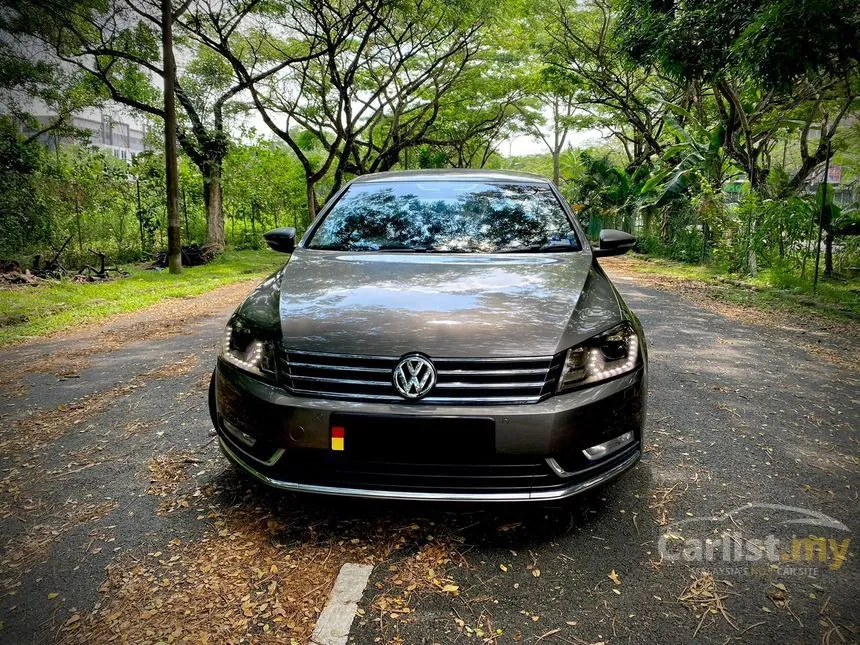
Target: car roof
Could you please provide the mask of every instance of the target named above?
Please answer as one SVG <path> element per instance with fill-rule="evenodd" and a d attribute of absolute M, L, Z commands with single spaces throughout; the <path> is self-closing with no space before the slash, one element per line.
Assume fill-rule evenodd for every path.
<path fill-rule="evenodd" d="M 475 181 L 498 181 L 522 183 L 529 183 L 550 184 L 550 179 L 535 173 L 515 171 L 476 169 L 427 169 L 423 170 L 393 171 L 369 174 L 360 176 L 354 179 L 352 183 L 365 183 L 403 181 L 435 181 L 439 180 L 448 181 L 464 180 Z"/>

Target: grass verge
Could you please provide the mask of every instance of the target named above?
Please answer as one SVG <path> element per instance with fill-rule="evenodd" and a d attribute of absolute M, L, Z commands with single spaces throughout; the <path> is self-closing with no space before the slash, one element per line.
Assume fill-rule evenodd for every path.
<path fill-rule="evenodd" d="M 208 265 L 185 268 L 180 275 L 172 275 L 165 271 L 156 271 L 134 266 L 126 266 L 129 276 L 104 282 L 80 283 L 67 280 L 42 282 L 35 286 L 16 286 L 0 289 L 0 347 L 27 339 L 45 336 L 55 332 L 100 320 L 115 314 L 138 311 L 165 299 L 195 296 L 228 284 L 251 279 L 262 279 L 283 265 L 287 259 L 285 255 L 267 250 L 255 251 L 228 251 Z"/>
<path fill-rule="evenodd" d="M 620 263 L 625 268 L 638 273 L 706 283 L 712 297 L 728 304 L 784 313 L 817 314 L 836 321 L 860 321 L 860 279 L 833 278 L 819 281 L 817 293 L 813 294 L 811 280 L 802 281 L 798 278 L 763 269 L 755 278 L 726 275 L 707 265 L 692 265 L 659 258 L 636 255 L 628 255 Z"/>

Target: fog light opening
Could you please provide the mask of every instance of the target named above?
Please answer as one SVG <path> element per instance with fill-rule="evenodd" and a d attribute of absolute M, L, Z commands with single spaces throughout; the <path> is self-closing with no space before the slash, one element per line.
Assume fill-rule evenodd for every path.
<path fill-rule="evenodd" d="M 222 424 L 225 430 L 229 432 L 231 436 L 245 446 L 251 449 L 255 445 L 257 440 L 252 436 L 242 431 L 238 428 L 227 421 L 222 419 Z"/>
<path fill-rule="evenodd" d="M 585 457 L 592 461 L 600 459 L 616 451 L 633 442 L 634 438 L 634 431 L 629 431 L 621 435 L 603 443 L 587 448 L 582 451 Z"/>

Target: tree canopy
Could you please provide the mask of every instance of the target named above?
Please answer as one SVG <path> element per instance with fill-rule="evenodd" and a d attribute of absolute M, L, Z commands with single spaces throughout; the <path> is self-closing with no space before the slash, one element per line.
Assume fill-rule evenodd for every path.
<path fill-rule="evenodd" d="M 175 0 L 172 17 L 175 53 L 183 235 L 220 250 L 227 244 L 258 245 L 263 228 L 287 222 L 303 229 L 352 176 L 387 170 L 436 167 L 529 167 L 550 175 L 593 234 L 603 222 L 640 232 L 644 247 L 698 261 L 722 251 L 732 256 L 731 267 L 752 271 L 776 247 L 780 260 L 808 257 L 815 226 L 798 226 L 800 218 L 812 222 L 815 185 L 827 160 L 836 160 L 845 184 L 857 177 L 860 16 L 852 0 L 693 0 L 682 4 L 660 0 L 587 0 L 570 4 L 553 0 Z M 159 245 L 164 232 L 163 212 L 159 210 L 158 131 L 163 128 L 161 4 L 158 0 L 5 0 L 0 14 L 4 187 L 0 216 L 13 232 L 8 252 L 56 243 L 71 234 L 102 236 L 100 244 L 125 254 L 135 242 L 141 255 Z M 70 122 L 81 108 L 121 105 L 153 127 L 152 149 L 129 167 L 134 188 L 128 191 Z M 824 226 L 829 250 L 837 233 L 853 230 L 853 194 L 843 189 L 842 208 Z M 504 141 L 530 136 L 547 154 L 528 159 L 506 158 Z M 49 132 L 56 141 L 81 141 L 53 156 L 39 146 Z M 54 117 L 35 121 L 28 106 L 39 100 Z M 100 181 L 117 191 L 109 205 L 98 200 Z M 104 179 L 82 170 L 101 166 Z M 587 134 L 590 143 L 571 148 Z M 27 190 L 40 194 L 28 203 Z M 106 229 L 96 222 L 113 218 Z"/>

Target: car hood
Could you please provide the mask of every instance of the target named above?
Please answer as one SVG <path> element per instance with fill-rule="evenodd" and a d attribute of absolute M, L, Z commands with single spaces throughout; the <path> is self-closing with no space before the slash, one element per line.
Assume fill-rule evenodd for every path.
<path fill-rule="evenodd" d="M 487 357 L 552 355 L 605 329 L 625 317 L 617 293 L 588 253 L 483 255 L 459 254 L 348 253 L 297 249 L 280 275 L 279 313 L 284 347 L 295 350 L 366 355 L 395 356 L 418 351 L 433 357 Z"/>

